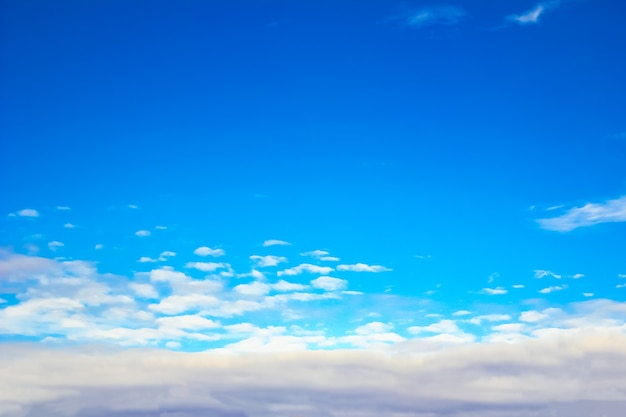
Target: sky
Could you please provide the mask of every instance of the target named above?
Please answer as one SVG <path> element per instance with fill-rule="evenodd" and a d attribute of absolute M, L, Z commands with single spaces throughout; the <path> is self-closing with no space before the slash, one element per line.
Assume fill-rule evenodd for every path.
<path fill-rule="evenodd" d="M 626 403 L 626 218 L 626 4 L 609 0 L 316 1 L 0 0 L 0 416 L 5 417 L 374 417 L 440 417 L 621 416 Z"/>

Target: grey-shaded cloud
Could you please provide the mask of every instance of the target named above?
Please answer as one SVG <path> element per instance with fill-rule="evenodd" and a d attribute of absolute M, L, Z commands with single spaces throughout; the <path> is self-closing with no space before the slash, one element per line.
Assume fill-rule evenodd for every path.
<path fill-rule="evenodd" d="M 188 416 L 243 417 L 296 416 L 318 417 L 439 416 L 461 417 L 494 416 L 520 417 L 553 415 L 621 417 L 626 403 L 626 335 L 619 331 L 588 329 L 580 332 L 549 332 L 539 339 L 514 343 L 469 345 L 433 351 L 427 355 L 417 354 L 419 339 L 400 343 L 385 354 L 354 351 L 312 351 L 259 355 L 237 355 L 213 352 L 183 353 L 154 350 L 116 350 L 88 347 L 63 349 L 22 344 L 5 344 L 0 347 L 0 417 L 21 417 Z"/>

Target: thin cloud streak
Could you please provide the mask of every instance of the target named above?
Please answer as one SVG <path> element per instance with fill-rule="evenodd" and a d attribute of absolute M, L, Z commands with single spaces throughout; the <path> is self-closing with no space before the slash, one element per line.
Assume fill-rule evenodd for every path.
<path fill-rule="evenodd" d="M 560 216 L 551 218 L 538 219 L 537 222 L 541 228 L 554 231 L 567 232 L 574 230 L 578 228 L 592 226 L 597 224 L 615 222 L 626 222 L 626 196 L 600 203 L 588 203 L 581 207 L 576 207 L 569 210 Z"/>

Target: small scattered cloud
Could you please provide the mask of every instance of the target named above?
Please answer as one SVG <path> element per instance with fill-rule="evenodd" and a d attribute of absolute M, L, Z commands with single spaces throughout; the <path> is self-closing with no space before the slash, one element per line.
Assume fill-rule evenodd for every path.
<path fill-rule="evenodd" d="M 18 211 L 14 213 L 10 213 L 9 216 L 13 217 L 17 216 L 22 217 L 28 217 L 35 218 L 40 217 L 40 213 L 37 210 L 29 208 L 25 208 Z"/>
<path fill-rule="evenodd" d="M 282 292 L 296 291 L 300 291 L 308 288 L 308 286 L 303 284 L 296 283 L 292 283 L 284 280 L 280 280 L 274 284 L 271 285 L 272 289 Z"/>
<path fill-rule="evenodd" d="M 557 279 L 561 279 L 562 275 L 554 273 L 554 272 L 547 270 L 541 270 L 537 269 L 539 270 L 534 270 L 534 274 L 535 278 L 540 279 L 546 277 L 552 277 Z"/>
<path fill-rule="evenodd" d="M 135 235 L 141 237 L 146 237 L 151 235 L 151 232 L 147 230 L 139 230 L 135 232 Z"/>
<path fill-rule="evenodd" d="M 507 16 L 507 20 L 511 22 L 515 23 L 519 25 L 525 25 L 538 24 L 541 16 L 545 14 L 546 12 L 559 6 L 560 1 L 550 1 L 537 4 L 531 9 L 523 13 L 519 14 L 514 14 Z"/>
<path fill-rule="evenodd" d="M 488 283 L 492 283 L 499 277 L 499 273 L 495 272 L 496 273 L 492 273 L 488 278 Z"/>
<path fill-rule="evenodd" d="M 616 199 L 606 201 L 602 203 L 588 203 L 581 207 L 575 207 L 570 209 L 560 216 L 549 218 L 538 219 L 537 222 L 543 229 L 562 232 L 566 232 L 581 228 L 603 223 L 618 222 L 626 222 L 626 195 Z"/>
<path fill-rule="evenodd" d="M 64 246 L 64 245 L 62 242 L 58 241 L 52 241 L 48 243 L 48 246 L 51 251 L 55 251 Z"/>
<path fill-rule="evenodd" d="M 130 204 L 126 206 L 129 208 L 132 209 L 139 209 L 139 206 L 132 204 Z"/>
<path fill-rule="evenodd" d="M 277 272 L 278 276 L 288 275 L 289 276 L 297 275 L 301 274 L 305 272 L 309 273 L 326 275 L 327 274 L 334 270 L 332 267 L 327 267 L 321 266 L 305 263 L 304 263 L 294 267 L 281 271 Z"/>
<path fill-rule="evenodd" d="M 493 322 L 506 321 L 511 320 L 511 316 L 507 314 L 488 314 L 486 315 L 482 315 L 471 318 L 466 322 L 479 325 L 483 322 Z"/>
<path fill-rule="evenodd" d="M 626 288 L 626 284 L 619 284 L 617 285 L 616 286 L 617 289 L 623 288 Z"/>
<path fill-rule="evenodd" d="M 558 291 L 561 291 L 567 288 L 569 286 L 565 285 L 561 285 L 563 286 L 552 286 L 544 288 L 538 291 L 538 292 L 543 294 L 547 294 Z"/>
<path fill-rule="evenodd" d="M 320 250 L 315 250 L 306 252 L 300 254 L 301 256 L 305 256 L 312 257 L 321 261 L 325 261 L 336 262 L 340 260 L 338 257 L 330 256 L 330 254 L 328 251 Z"/>
<path fill-rule="evenodd" d="M 276 246 L 284 246 L 291 245 L 291 243 L 281 240 L 277 240 L 274 239 L 270 240 L 265 240 L 262 245 L 263 247 Z"/>
<path fill-rule="evenodd" d="M 580 279 L 585 277 L 585 275 L 581 273 L 576 273 L 578 274 L 571 275 L 570 278 L 575 279 Z"/>
<path fill-rule="evenodd" d="M 454 316 L 461 316 L 470 315 L 471 313 L 470 311 L 466 310 L 460 310 L 453 313 L 451 314 Z"/>
<path fill-rule="evenodd" d="M 147 263 L 156 262 L 159 260 L 148 257 L 143 256 L 139 258 L 138 262 L 143 263 Z"/>
<path fill-rule="evenodd" d="M 161 253 L 158 259 L 160 261 L 166 261 L 169 257 L 173 257 L 176 256 L 176 252 L 170 251 L 165 251 Z"/>
<path fill-rule="evenodd" d="M 196 248 L 193 253 L 197 255 L 205 257 L 208 256 L 217 257 L 224 256 L 226 252 L 222 249 L 213 249 L 209 247 L 205 246 L 204 246 Z"/>
<path fill-rule="evenodd" d="M 421 28 L 438 25 L 454 25 L 460 23 L 467 15 L 466 11 L 462 8 L 458 6 L 431 6 L 415 10 L 404 14 L 391 17 L 391 20 L 400 21 L 406 26 L 416 28 Z"/>
<path fill-rule="evenodd" d="M 356 264 L 346 264 L 338 265 L 337 268 L 338 271 L 364 272 L 371 272 L 375 273 L 392 271 L 392 269 L 379 265 L 369 265 L 362 263 L 358 263 Z"/>
<path fill-rule="evenodd" d="M 584 292 L 581 294 L 585 297 L 593 297 L 595 294 L 591 292 Z"/>
<path fill-rule="evenodd" d="M 287 257 L 283 257 L 271 255 L 264 256 L 258 255 L 253 255 L 248 258 L 252 261 L 259 267 L 269 267 L 276 266 L 280 263 L 284 263 L 288 261 Z"/>
<path fill-rule="evenodd" d="M 166 230 L 167 228 L 167 226 L 159 225 L 155 226 L 155 229 L 158 230 Z"/>
<path fill-rule="evenodd" d="M 94 247 L 95 250 L 99 250 L 103 249 L 104 245 L 102 244 L 96 244 Z"/>
<path fill-rule="evenodd" d="M 526 287 L 522 284 L 515 284 L 511 286 L 513 287 L 511 288 L 518 289 L 522 289 Z"/>
<path fill-rule="evenodd" d="M 72 209 L 68 206 L 57 206 L 56 209 L 60 211 L 68 211 Z"/>
<path fill-rule="evenodd" d="M 76 225 L 69 222 L 64 224 L 64 228 L 72 229 L 77 227 Z"/>
<path fill-rule="evenodd" d="M 213 272 L 219 269 L 228 268 L 228 264 L 220 262 L 188 262 L 185 266 L 186 268 L 190 268 L 198 270 L 204 272 Z"/>
<path fill-rule="evenodd" d="M 342 279 L 327 276 L 323 276 L 318 278 L 311 281 L 311 285 L 315 288 L 324 290 L 329 291 L 335 291 L 342 290 L 346 288 L 348 283 L 347 281 Z"/>
<path fill-rule="evenodd" d="M 498 287 L 494 288 L 483 288 L 480 292 L 480 293 L 490 295 L 501 295 L 509 293 L 507 292 L 509 291 L 502 287 Z"/>

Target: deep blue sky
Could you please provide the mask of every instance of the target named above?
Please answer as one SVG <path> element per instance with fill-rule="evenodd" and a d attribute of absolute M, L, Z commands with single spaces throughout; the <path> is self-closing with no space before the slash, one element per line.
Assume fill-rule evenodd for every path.
<path fill-rule="evenodd" d="M 299 253 L 322 248 L 341 258 L 341 264 L 380 264 L 393 271 L 359 277 L 337 270 L 331 276 L 350 281 L 349 289 L 364 292 L 369 301 L 337 301 L 356 322 L 366 320 L 363 311 L 380 309 L 376 320 L 396 324 L 424 320 L 386 302 L 377 305 L 376 296 L 385 294 L 436 303 L 434 313 L 449 314 L 461 308 L 476 314 L 504 310 L 513 317 L 531 301 L 561 307 L 594 297 L 623 301 L 626 245 L 626 110 L 625 5 L 615 1 L 461 1 L 450 3 L 367 1 L 1 1 L 1 202 L 0 245 L 13 257 L 19 255 L 96 263 L 99 274 L 113 273 L 137 281 L 135 274 L 164 266 L 136 260 L 174 250 L 178 256 L 166 264 L 181 272 L 197 247 L 223 248 L 235 273 L 250 272 L 250 254 L 288 256 L 291 268 L 301 262 Z M 33 298 L 10 284 L 0 295 L 10 306 Z M 546 270 L 562 277 L 560 282 L 536 281 L 536 270 Z M 293 245 L 264 248 L 260 246 L 267 239 L 282 239 Z M 586 277 L 566 282 L 561 291 L 537 292 L 558 285 L 578 273 Z M 240 321 L 268 325 L 262 319 L 243 316 Z M 498 300 L 483 289 L 505 289 Z M 150 230 L 152 235 L 137 240 L 137 230 Z M 337 326 L 326 323 L 329 335 L 338 335 Z M 280 278 L 266 273 L 269 284 Z M 224 283 L 229 290 L 240 282 Z"/>

